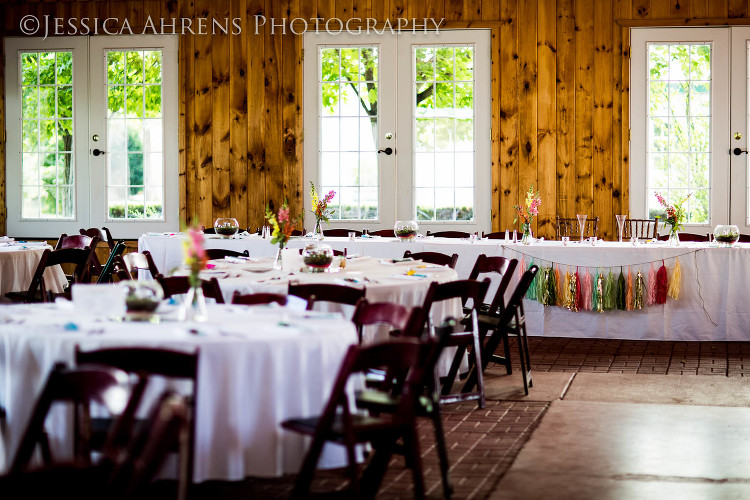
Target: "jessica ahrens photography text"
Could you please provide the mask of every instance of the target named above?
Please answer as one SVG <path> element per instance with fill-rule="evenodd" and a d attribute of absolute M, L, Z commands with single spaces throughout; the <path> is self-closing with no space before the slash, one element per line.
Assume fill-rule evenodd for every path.
<path fill-rule="evenodd" d="M 96 17 L 70 18 L 28 15 L 21 18 L 19 25 L 21 33 L 30 36 L 41 36 L 45 39 L 50 36 L 99 35 L 184 35 L 188 34 L 197 35 L 240 35 L 243 31 L 243 18 L 157 18 L 147 17 L 142 27 L 133 27 L 127 18 L 121 19 L 116 17 L 100 18 Z M 338 18 L 268 18 L 262 15 L 255 15 L 252 19 L 251 32 L 256 35 L 270 29 L 270 34 L 290 34 L 299 35 L 309 31 L 317 33 L 323 32 L 334 35 L 344 33 L 351 34 L 374 33 L 379 35 L 387 32 L 393 34 L 423 32 L 438 32 L 444 22 L 444 18 L 397 18 L 392 21 L 387 19 L 381 22 L 374 18 L 351 18 L 344 21 Z"/>

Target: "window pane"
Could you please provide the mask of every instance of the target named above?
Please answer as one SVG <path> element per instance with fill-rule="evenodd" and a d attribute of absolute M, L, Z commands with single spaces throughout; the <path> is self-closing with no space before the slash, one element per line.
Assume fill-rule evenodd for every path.
<path fill-rule="evenodd" d="M 21 52 L 21 80 L 22 150 L 21 164 L 22 192 L 22 217 L 29 219 L 40 218 L 67 219 L 75 217 L 74 208 L 75 176 L 72 150 L 74 132 L 73 125 L 73 111 L 72 68 L 73 56 L 71 51 Z"/>
<path fill-rule="evenodd" d="M 164 176 L 162 101 L 162 51 L 114 51 L 107 52 L 107 91 L 108 105 L 107 136 L 107 211 L 110 219 L 140 219 L 163 220 L 163 194 Z"/>
<path fill-rule="evenodd" d="M 439 47 L 423 47 L 414 50 L 415 85 L 414 90 L 414 112 L 415 142 L 414 146 L 415 170 L 415 209 L 419 220 L 473 220 L 474 156 L 474 97 L 473 46 Z M 434 60 L 434 74 L 431 68 Z"/>
<path fill-rule="evenodd" d="M 379 158 L 377 154 L 378 114 L 379 89 L 378 84 L 378 51 L 376 47 L 321 48 L 320 53 L 321 80 L 318 85 L 320 126 L 320 178 L 324 193 L 332 189 L 337 194 L 330 206 L 335 209 L 332 219 L 345 220 L 378 219 Z"/>
<path fill-rule="evenodd" d="M 648 187 L 647 200 L 650 217 L 666 215 L 654 197 L 654 191 L 661 192 L 670 204 L 692 194 L 686 206 L 688 223 L 709 223 L 710 177 L 711 97 L 711 46 L 707 44 L 673 43 L 660 43 L 648 45 L 649 82 L 648 87 L 648 126 L 647 153 Z"/>

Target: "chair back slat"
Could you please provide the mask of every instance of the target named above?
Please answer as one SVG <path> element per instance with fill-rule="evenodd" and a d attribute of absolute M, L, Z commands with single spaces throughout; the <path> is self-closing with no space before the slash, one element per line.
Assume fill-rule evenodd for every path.
<path fill-rule="evenodd" d="M 458 258 L 458 254 L 449 255 L 437 252 L 419 252 L 413 253 L 409 250 L 406 250 L 403 256 L 405 258 L 411 257 L 415 260 L 421 260 L 428 263 L 450 267 L 451 269 L 455 269 Z"/>
<path fill-rule="evenodd" d="M 464 239 L 468 239 L 471 235 L 470 233 L 461 231 L 441 231 L 435 232 L 427 231 L 426 236 L 440 237 L 445 238 Z"/>
<path fill-rule="evenodd" d="M 335 228 L 333 229 L 327 229 L 323 230 L 323 235 L 326 237 L 348 237 L 349 233 L 352 232 L 358 237 L 362 236 L 362 231 L 353 230 L 344 228 Z"/>
<path fill-rule="evenodd" d="M 235 291 L 232 298 L 232 304 L 253 305 L 262 305 L 276 303 L 282 306 L 287 305 L 287 296 L 279 294 L 267 293 L 243 294 L 239 291 Z"/>
<path fill-rule="evenodd" d="M 188 276 L 179 276 L 165 277 L 160 275 L 156 278 L 162 287 L 165 298 L 169 298 L 175 295 L 181 295 L 187 293 L 191 286 Z M 201 286 L 204 296 L 208 298 L 213 298 L 216 302 L 221 304 L 225 303 L 218 280 L 214 277 L 209 280 L 201 280 Z"/>
<path fill-rule="evenodd" d="M 227 249 L 205 249 L 208 260 L 215 260 L 222 259 L 226 257 L 249 257 L 249 250 L 245 250 L 241 252 Z"/>
<path fill-rule="evenodd" d="M 322 301 L 355 306 L 360 299 L 365 297 L 365 288 L 358 288 L 342 285 L 322 283 L 309 283 L 307 284 L 290 284 L 288 288 L 288 294 L 299 297 L 308 301 L 307 309 L 312 310 L 316 302 Z"/>

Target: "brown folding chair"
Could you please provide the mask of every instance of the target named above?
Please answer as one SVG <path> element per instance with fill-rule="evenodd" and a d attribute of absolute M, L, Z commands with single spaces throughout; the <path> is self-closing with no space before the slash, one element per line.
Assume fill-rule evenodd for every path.
<path fill-rule="evenodd" d="M 455 269 L 458 257 L 458 254 L 452 254 L 451 256 L 437 252 L 419 252 L 413 253 L 409 250 L 406 250 L 403 256 L 405 258 L 411 257 L 415 260 L 421 260 L 428 263 L 450 267 L 451 269 Z"/>
<path fill-rule="evenodd" d="M 371 236 L 388 237 L 395 237 L 394 229 L 390 228 L 392 229 L 386 229 L 380 230 L 370 231 L 367 233 Z"/>
<path fill-rule="evenodd" d="M 563 218 L 559 216 L 556 216 L 556 238 L 559 240 L 565 236 L 575 239 L 580 237 L 580 230 L 577 218 Z M 592 218 L 587 218 L 584 224 L 584 238 L 597 237 L 598 231 L 599 217 L 594 217 Z"/>
<path fill-rule="evenodd" d="M 166 277 L 160 275 L 155 278 L 162 287 L 165 299 L 177 295 L 186 294 L 191 287 L 189 278 L 186 276 L 178 276 Z M 218 281 L 215 277 L 208 280 L 201 280 L 202 289 L 205 297 L 214 299 L 216 303 L 223 304 L 225 303 Z"/>
<path fill-rule="evenodd" d="M 99 237 L 100 241 L 106 242 L 111 251 L 115 245 L 115 241 L 107 227 L 100 228 L 79 229 L 79 233 L 82 235 L 86 235 L 92 238 L 95 237 Z"/>
<path fill-rule="evenodd" d="M 473 365 L 462 391 L 470 391 L 478 382 L 478 370 L 485 370 L 489 363 L 494 360 L 493 354 L 501 342 L 505 343 L 509 335 L 517 336 L 519 350 L 520 362 L 525 394 L 528 395 L 528 388 L 533 385 L 531 377 L 531 369 L 523 303 L 523 299 L 538 271 L 537 265 L 532 265 L 522 276 L 509 301 L 506 308 L 494 316 L 494 324 L 490 325 L 491 334 L 484 345 L 481 368 Z"/>
<path fill-rule="evenodd" d="M 399 304 L 387 302 L 370 302 L 363 298 L 358 301 L 352 319 L 356 327 L 360 343 L 363 337 L 363 330 L 365 326 L 387 325 L 390 329 L 390 334 L 394 336 L 419 338 L 421 336 L 426 314 L 422 307 L 408 308 Z"/>
<path fill-rule="evenodd" d="M 680 232 L 679 237 L 680 241 L 687 242 L 709 242 L 709 234 L 702 234 L 688 233 Z M 667 241 L 669 238 L 669 234 L 657 236 L 659 241 Z"/>
<path fill-rule="evenodd" d="M 96 249 L 101 239 L 98 235 L 90 236 L 82 234 L 68 236 L 64 232 L 59 238 L 54 249 L 79 249 L 92 248 L 94 251 L 91 257 L 88 280 L 93 275 L 97 276 L 101 274 L 101 264 L 96 253 Z M 74 279 L 73 275 L 66 275 L 70 284 L 72 284 Z"/>
<path fill-rule="evenodd" d="M 374 498 L 399 439 L 403 439 L 403 446 L 406 456 L 406 464 L 411 468 L 416 498 L 424 498 L 424 486 L 416 425 L 416 415 L 415 406 L 422 380 L 422 373 L 415 368 L 423 345 L 416 339 L 401 339 L 365 347 L 351 346 L 344 358 L 328 402 L 320 416 L 288 420 L 282 423 L 282 428 L 312 437 L 312 442 L 297 476 L 291 498 L 295 499 L 308 498 L 310 486 L 316 470 L 318 460 L 326 442 L 335 442 L 346 447 L 348 459 L 347 472 L 350 479 L 349 498 Z M 401 394 L 396 411 L 374 416 L 367 416 L 351 412 L 349 399 L 346 388 L 352 378 L 373 369 L 385 370 L 387 384 L 381 387 L 382 391 L 396 395 Z M 371 443 L 374 452 L 369 464 L 360 477 L 355 456 L 355 446 L 359 443 Z"/>
<path fill-rule="evenodd" d="M 287 304 L 287 296 L 279 294 L 267 293 L 242 294 L 238 291 L 235 291 L 232 298 L 232 304 L 252 305 L 262 305 L 274 303 L 284 306 Z"/>
<path fill-rule="evenodd" d="M 30 418 L 8 470 L 9 474 L 16 474 L 27 470 L 36 446 L 40 445 L 42 460 L 48 466 L 54 463 L 44 426 L 44 422 L 50 409 L 54 403 L 69 403 L 79 408 L 78 416 L 82 416 L 74 424 L 79 431 L 75 433 L 74 456 L 81 463 L 89 463 L 90 445 L 88 438 L 90 432 L 89 404 L 95 401 L 113 414 L 120 414 L 125 408 L 117 402 L 126 391 L 127 375 L 119 370 L 99 367 L 85 368 L 74 370 L 67 369 L 64 364 L 58 363 L 51 370 L 32 411 Z"/>
<path fill-rule="evenodd" d="M 365 288 L 357 288 L 343 285 L 318 283 L 312 284 L 290 284 L 288 288 L 288 294 L 307 300 L 307 310 L 312 310 L 316 302 L 332 302 L 340 304 L 355 306 L 365 295 Z"/>
<path fill-rule="evenodd" d="M 249 257 L 249 250 L 245 250 L 241 252 L 225 249 L 207 249 L 205 250 L 208 260 L 214 260 L 223 259 L 226 257 Z"/>
<path fill-rule="evenodd" d="M 115 260 L 115 272 L 120 280 L 138 279 L 137 272 L 140 270 L 149 271 L 154 280 L 161 275 L 149 251 L 145 251 L 141 253 L 137 252 L 130 252 L 122 255 Z"/>
<path fill-rule="evenodd" d="M 189 432 L 184 456 L 182 456 L 180 478 L 186 478 L 186 483 L 180 485 L 181 491 L 186 492 L 189 484 L 191 484 L 194 459 L 195 425 L 195 405 L 198 395 L 198 374 L 199 350 L 190 353 L 157 348 L 109 348 L 90 351 L 81 351 L 78 345 L 75 350 L 75 360 L 77 365 L 96 365 L 112 367 L 138 377 L 139 382 L 135 387 L 126 414 L 133 418 L 140 404 L 150 376 L 158 376 L 170 379 L 190 381 L 192 388 L 192 395 L 186 402 L 190 410 L 186 416 Z M 108 438 L 107 430 L 112 428 L 112 421 L 108 419 L 93 419 L 90 435 L 91 449 L 97 451 L 113 447 L 122 447 L 127 445 L 125 429 L 119 428 L 111 431 Z M 124 427 L 133 423 L 117 423 Z M 175 449 L 168 451 L 180 451 Z"/>
<path fill-rule="evenodd" d="M 470 233 L 461 231 L 441 231 L 435 232 L 427 231 L 426 236 L 440 237 L 447 238 L 464 239 L 468 239 L 471 235 Z"/>
<path fill-rule="evenodd" d="M 467 349 L 471 347 L 471 354 L 472 364 L 481 365 L 482 340 L 479 329 L 477 317 L 477 311 L 481 306 L 490 284 L 490 279 L 486 277 L 483 281 L 471 280 L 458 280 L 437 285 L 432 296 L 432 303 L 452 299 L 460 299 L 465 304 L 471 301 L 470 312 L 463 330 L 450 333 L 446 346 L 456 346 L 456 351 L 448 373 L 442 386 L 440 401 L 449 403 L 472 400 L 478 400 L 478 407 L 483 409 L 485 405 L 484 386 L 482 373 L 478 373 L 477 391 L 452 394 L 451 389 L 458 375 L 458 371 Z"/>
<path fill-rule="evenodd" d="M 72 283 L 86 283 L 89 279 L 91 256 L 95 250 L 87 247 L 82 249 L 70 248 L 55 250 L 46 249 L 42 254 L 27 291 L 8 292 L 5 296 L 13 302 L 48 302 L 50 298 L 43 276 L 46 269 L 57 265 L 68 264 L 75 266 L 74 272 L 72 276 Z"/>
<path fill-rule="evenodd" d="M 468 278 L 476 281 L 482 275 L 488 275 L 492 277 L 499 275 L 498 287 L 491 302 L 487 303 L 485 298 L 485 302 L 477 311 L 481 338 L 484 339 L 488 329 L 494 322 L 493 318 L 505 309 L 505 295 L 518 263 L 517 259 L 510 259 L 494 256 L 490 257 L 480 253 Z M 503 342 L 505 354 L 504 358 L 492 353 L 493 361 L 505 366 L 508 374 L 513 373 L 509 355 L 510 347 L 507 337 Z M 465 308 L 464 312 L 467 316 L 471 311 Z"/>
<path fill-rule="evenodd" d="M 362 231 L 353 230 L 349 229 L 341 228 L 331 229 L 323 230 L 323 237 L 348 237 L 349 232 L 354 232 L 356 235 L 358 237 L 362 235 Z"/>
<path fill-rule="evenodd" d="M 654 217 L 654 219 L 631 219 L 629 218 L 625 220 L 623 232 L 623 239 L 629 240 L 634 236 L 638 239 L 642 239 L 649 240 L 658 238 L 658 227 L 659 217 Z"/>

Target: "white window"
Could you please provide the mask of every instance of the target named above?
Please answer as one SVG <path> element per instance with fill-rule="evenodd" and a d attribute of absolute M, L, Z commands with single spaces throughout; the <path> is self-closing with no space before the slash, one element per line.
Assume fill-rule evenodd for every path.
<path fill-rule="evenodd" d="M 6 40 L 6 88 L 8 119 L 8 186 L 8 231 L 11 235 L 52 237 L 81 228 L 107 225 L 118 238 L 134 238 L 145 231 L 174 230 L 178 227 L 177 188 L 177 38 L 168 36 L 119 37 L 103 36 L 46 39 L 14 38 Z"/>
<path fill-rule="evenodd" d="M 335 226 L 355 228 L 389 228 L 398 219 L 415 219 L 423 229 L 477 231 L 490 230 L 490 126 L 489 33 L 485 30 L 456 30 L 437 33 L 347 35 L 305 34 L 305 178 L 325 193 L 332 189 L 337 192 L 333 202 Z M 308 212 L 306 227 L 313 227 L 312 216 Z"/>
<path fill-rule="evenodd" d="M 686 231 L 696 233 L 710 232 L 715 225 L 727 223 L 736 216 L 730 214 L 729 97 L 729 30 L 724 28 L 694 29 L 634 29 L 632 33 L 631 134 L 631 216 L 665 219 L 664 209 L 659 205 L 655 193 L 661 193 L 670 204 L 683 200 L 690 194 L 685 206 L 687 210 Z"/>

